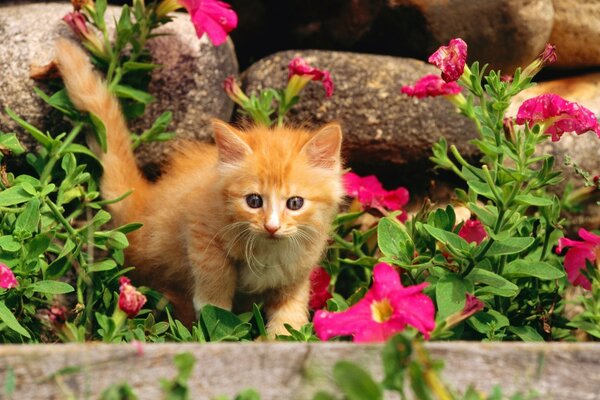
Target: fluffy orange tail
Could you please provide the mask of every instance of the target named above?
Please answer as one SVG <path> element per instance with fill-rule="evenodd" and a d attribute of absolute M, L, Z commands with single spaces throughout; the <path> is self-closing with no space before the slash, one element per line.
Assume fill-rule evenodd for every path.
<path fill-rule="evenodd" d="M 60 72 L 70 99 L 79 110 L 92 113 L 100 119 L 105 126 L 107 134 L 107 153 L 95 149 L 102 162 L 104 172 L 101 183 L 101 191 L 104 199 L 113 199 L 122 195 L 131 190 L 135 191 L 124 200 L 111 205 L 110 209 L 117 224 L 129 223 L 140 208 L 149 183 L 143 176 L 136 163 L 135 157 L 131 148 L 131 138 L 118 101 L 110 92 L 100 77 L 94 70 L 86 53 L 77 45 L 65 39 L 60 39 L 56 45 L 56 56 Z"/>

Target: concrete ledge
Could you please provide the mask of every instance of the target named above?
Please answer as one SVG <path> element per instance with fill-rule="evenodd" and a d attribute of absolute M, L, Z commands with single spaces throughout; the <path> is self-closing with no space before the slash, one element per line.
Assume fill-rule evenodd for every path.
<path fill-rule="evenodd" d="M 276 399 L 310 399 L 316 390 L 330 388 L 328 377 L 335 362 L 342 359 L 358 362 L 377 376 L 381 376 L 380 345 L 357 345 L 350 343 L 255 343 L 176 344 L 112 345 L 91 343 L 55 345 L 0 345 L 0 388 L 12 369 L 17 384 L 13 399 L 63 399 L 73 394 L 77 399 L 96 398 L 110 384 L 127 381 L 142 399 L 161 399 L 159 379 L 173 377 L 176 372 L 172 359 L 179 352 L 191 352 L 198 360 L 190 383 L 193 399 L 210 399 L 218 395 L 232 396 L 241 390 L 252 387 L 261 393 L 263 400 Z M 488 391 L 495 385 L 500 384 L 506 394 L 533 389 L 537 391 L 542 399 L 600 400 L 600 343 L 544 343 L 540 344 L 511 343 L 438 342 L 428 344 L 432 357 L 445 360 L 444 379 L 457 389 L 464 390 L 470 383 L 483 391 Z"/>

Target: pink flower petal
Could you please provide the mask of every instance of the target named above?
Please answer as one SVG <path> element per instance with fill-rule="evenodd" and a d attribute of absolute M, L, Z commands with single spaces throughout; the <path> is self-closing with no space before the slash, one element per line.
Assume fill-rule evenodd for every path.
<path fill-rule="evenodd" d="M 213 44 L 217 46 L 223 44 L 226 40 L 228 33 L 237 27 L 238 21 L 237 14 L 231 8 L 229 4 L 215 0 L 178 0 L 187 10 L 190 15 L 198 37 L 200 38 L 206 33 Z"/>
<path fill-rule="evenodd" d="M 334 85 L 329 71 L 325 70 L 321 70 L 311 66 L 301 57 L 294 57 L 288 65 L 288 81 L 293 75 L 308 76 L 314 81 L 321 81 L 326 93 L 326 97 L 331 97 L 334 90 Z"/>
<path fill-rule="evenodd" d="M 564 266 L 569 281 L 576 286 L 581 286 L 587 290 L 591 290 L 591 284 L 587 278 L 583 275 L 582 271 L 586 269 L 586 260 L 593 264 L 597 264 L 597 257 L 600 252 L 600 237 L 582 228 L 578 232 L 583 241 L 578 241 L 565 238 L 559 239 L 557 249 L 558 253 L 562 252 L 564 248 L 568 248 L 564 261 Z"/>
<path fill-rule="evenodd" d="M 461 38 L 451 39 L 448 46 L 442 46 L 429 57 L 428 61 L 438 67 L 442 72 L 442 77 L 445 82 L 453 82 L 459 79 L 462 74 L 463 74 L 467 56 L 467 45 Z"/>
<path fill-rule="evenodd" d="M 331 298 L 332 294 L 328 290 L 331 278 L 325 269 L 321 267 L 317 267 L 312 270 L 310 275 L 311 289 L 310 294 L 309 307 L 314 310 L 317 310 L 325 307 L 327 300 Z"/>
<path fill-rule="evenodd" d="M 463 225 L 459 231 L 458 235 L 469 243 L 475 242 L 476 244 L 480 244 L 487 236 L 487 232 L 486 232 L 482 223 L 478 220 L 467 220 Z"/>
<path fill-rule="evenodd" d="M 0 262 L 0 287 L 5 289 L 9 289 L 14 288 L 18 286 L 18 282 L 14 274 L 10 268 L 6 265 Z"/>
<path fill-rule="evenodd" d="M 551 94 L 544 94 L 524 101 L 517 111 L 516 124 L 521 125 L 527 124 L 530 127 L 537 123 L 541 123 L 551 119 L 554 123 L 546 129 L 545 133 L 552 135 L 552 141 L 558 141 L 564 133 L 572 132 L 578 134 L 582 134 L 593 130 L 600 138 L 600 129 L 596 116 L 588 109 L 576 103 L 569 102 L 557 95 Z"/>
<path fill-rule="evenodd" d="M 134 318 L 139 312 L 147 300 L 145 296 L 137 290 L 134 286 L 130 284 L 130 280 L 126 277 L 122 276 L 119 281 L 120 285 L 120 291 L 118 303 L 119 308 L 127 314 L 130 318 Z"/>
<path fill-rule="evenodd" d="M 405 85 L 401 88 L 401 92 L 409 96 L 420 98 L 450 95 L 454 95 L 461 92 L 460 86 L 455 82 L 445 82 L 443 79 L 436 75 L 426 75 L 416 82 L 414 86 Z"/>

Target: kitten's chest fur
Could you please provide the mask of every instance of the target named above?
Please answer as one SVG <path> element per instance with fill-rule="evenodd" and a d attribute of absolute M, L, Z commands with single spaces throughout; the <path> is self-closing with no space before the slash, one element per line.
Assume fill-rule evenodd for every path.
<path fill-rule="evenodd" d="M 307 247 L 286 239 L 274 240 L 265 239 L 255 244 L 251 253 L 246 253 L 244 244 L 233 250 L 234 257 L 233 261 L 238 269 L 238 281 L 237 286 L 239 291 L 245 293 L 259 293 L 271 289 L 284 287 L 296 282 L 309 272 L 313 256 Z"/>

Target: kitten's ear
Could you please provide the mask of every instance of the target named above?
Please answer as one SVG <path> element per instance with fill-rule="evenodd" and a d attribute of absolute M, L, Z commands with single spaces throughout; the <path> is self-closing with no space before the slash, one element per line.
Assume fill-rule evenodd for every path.
<path fill-rule="evenodd" d="M 219 161 L 226 164 L 237 164 L 243 160 L 248 155 L 252 153 L 252 151 L 248 144 L 241 139 L 235 128 L 221 120 L 213 119 L 212 122 L 214 133 L 214 138 L 218 149 Z"/>
<path fill-rule="evenodd" d="M 330 123 L 325 126 L 314 135 L 304 146 L 302 151 L 306 154 L 311 164 L 316 167 L 332 169 L 339 167 L 341 163 L 340 156 L 342 136 L 341 126 L 337 123 Z"/>

